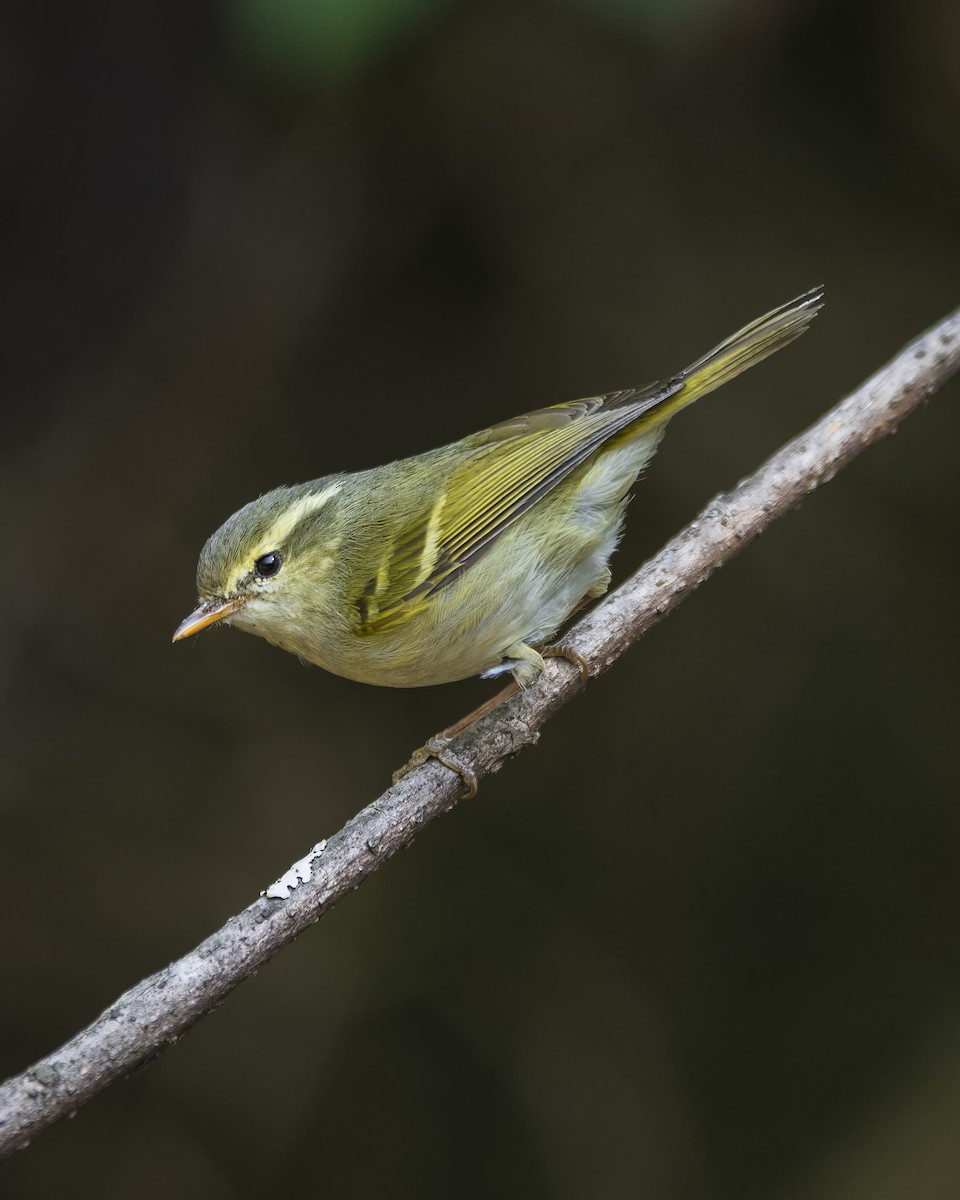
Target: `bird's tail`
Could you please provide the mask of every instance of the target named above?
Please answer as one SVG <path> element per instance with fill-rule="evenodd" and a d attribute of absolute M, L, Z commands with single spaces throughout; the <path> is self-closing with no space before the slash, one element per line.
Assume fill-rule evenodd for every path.
<path fill-rule="evenodd" d="M 670 382 L 681 385 L 650 412 L 651 424 L 664 424 L 679 411 L 704 395 L 716 389 L 782 348 L 801 335 L 823 306 L 823 287 L 818 287 L 756 319 L 690 365 Z"/>

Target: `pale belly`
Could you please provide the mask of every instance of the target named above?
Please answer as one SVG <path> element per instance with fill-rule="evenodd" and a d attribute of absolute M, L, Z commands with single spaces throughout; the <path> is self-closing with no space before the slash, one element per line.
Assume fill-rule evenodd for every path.
<path fill-rule="evenodd" d="M 543 554 L 544 538 L 535 525 L 497 544 L 449 587 L 438 590 L 428 607 L 391 630 L 365 637 L 354 634 L 349 652 L 335 663 L 319 662 L 325 668 L 362 682 L 398 687 L 424 686 L 510 670 L 509 649 L 518 642 L 534 647 L 549 641 L 586 597 L 602 595 L 609 580 L 608 561 L 616 545 L 620 522 L 619 513 L 608 513 L 585 528 L 563 530 L 562 545 L 548 545 L 550 554 Z"/>

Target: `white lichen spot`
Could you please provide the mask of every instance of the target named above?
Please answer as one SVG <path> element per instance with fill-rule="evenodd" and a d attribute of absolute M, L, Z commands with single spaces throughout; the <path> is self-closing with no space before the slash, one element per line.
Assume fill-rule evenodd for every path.
<path fill-rule="evenodd" d="M 327 843 L 323 840 L 315 845 L 308 854 L 294 864 L 274 883 L 261 894 L 267 898 L 276 899 L 287 899 L 296 890 L 299 885 L 310 881 L 314 862 L 322 855 Z"/>

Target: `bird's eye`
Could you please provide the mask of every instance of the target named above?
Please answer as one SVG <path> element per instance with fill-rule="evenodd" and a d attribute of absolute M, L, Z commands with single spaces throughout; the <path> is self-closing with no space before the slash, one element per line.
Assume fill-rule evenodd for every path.
<path fill-rule="evenodd" d="M 255 562 L 254 567 L 256 575 L 260 578 L 268 578 L 274 576 L 280 571 L 282 564 L 282 560 L 279 552 L 269 552 L 259 557 Z"/>

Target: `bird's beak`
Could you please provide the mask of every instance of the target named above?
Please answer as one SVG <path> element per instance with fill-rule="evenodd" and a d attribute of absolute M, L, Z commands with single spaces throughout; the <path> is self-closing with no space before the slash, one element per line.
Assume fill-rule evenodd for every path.
<path fill-rule="evenodd" d="M 183 620 L 174 632 L 172 640 L 176 642 L 190 636 L 227 617 L 238 611 L 244 603 L 244 599 L 241 597 L 224 601 L 220 600 L 203 603 L 193 612 Z"/>

